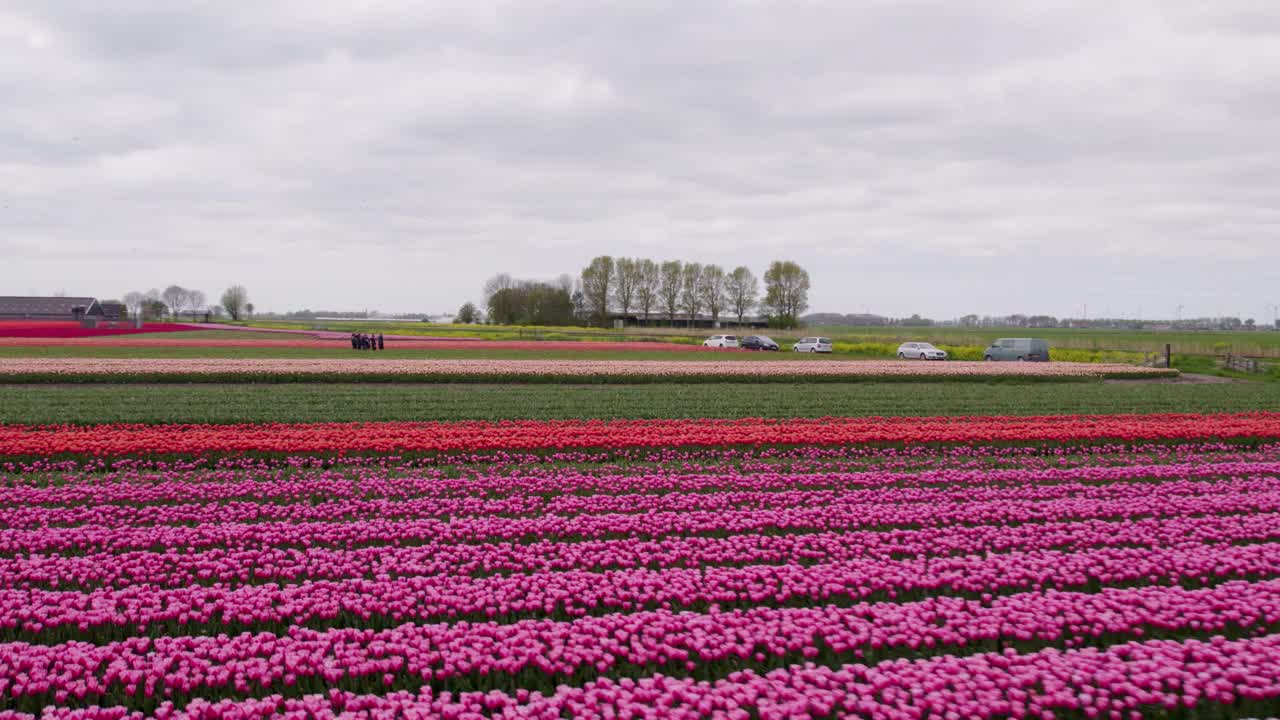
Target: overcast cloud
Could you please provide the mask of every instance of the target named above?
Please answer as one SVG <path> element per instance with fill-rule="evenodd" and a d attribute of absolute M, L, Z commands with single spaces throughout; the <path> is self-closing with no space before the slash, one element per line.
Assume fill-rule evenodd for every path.
<path fill-rule="evenodd" d="M 215 295 L 232 281 L 247 285 L 258 308 L 445 312 L 479 296 L 483 279 L 495 272 L 551 278 L 603 253 L 765 267 L 771 258 L 794 258 L 811 271 L 811 310 L 953 317 L 966 313 L 1036 312 L 1158 316 L 1235 314 L 1267 320 L 1280 295 L 1280 4 L 1272 0 L 1005 0 L 729 1 L 707 0 L 457 2 L 18 1 L 0 7 L 0 294 L 68 292 L 106 297 L 177 282 Z"/>

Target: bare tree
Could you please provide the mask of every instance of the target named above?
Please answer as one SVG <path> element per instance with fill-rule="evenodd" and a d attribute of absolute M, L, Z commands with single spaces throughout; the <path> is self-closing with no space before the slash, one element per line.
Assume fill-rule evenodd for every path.
<path fill-rule="evenodd" d="M 207 299 L 205 293 L 200 290 L 188 290 L 184 298 L 187 309 L 191 314 L 194 321 L 197 313 L 207 305 Z M 252 309 L 248 311 L 252 314 Z"/>
<path fill-rule="evenodd" d="M 646 322 L 648 321 L 650 313 L 656 302 L 660 286 L 661 274 L 658 264 L 649 259 L 642 259 L 637 261 L 637 275 L 636 298 L 637 302 Z"/>
<path fill-rule="evenodd" d="M 702 307 L 701 284 L 702 266 L 698 263 L 686 263 L 683 268 L 682 275 L 681 305 L 687 314 L 688 322 L 688 327 L 693 327 L 696 316 Z"/>
<path fill-rule="evenodd" d="M 245 306 L 248 301 L 248 292 L 242 285 L 233 285 L 226 289 L 221 297 L 221 305 L 226 311 L 233 321 L 238 321 L 244 313 Z"/>
<path fill-rule="evenodd" d="M 591 261 L 587 267 L 583 269 L 581 277 L 583 290 L 588 310 L 602 327 L 607 323 L 608 317 L 609 302 L 615 279 L 615 264 L 612 256 L 598 256 Z"/>
<path fill-rule="evenodd" d="M 168 308 L 171 315 L 176 319 L 185 305 L 187 296 L 187 290 L 181 286 L 175 285 L 171 285 L 164 290 L 161 294 L 161 298 Z"/>
<path fill-rule="evenodd" d="M 253 303 L 248 303 L 244 306 L 249 317 L 252 318 L 255 311 L 255 307 Z"/>
<path fill-rule="evenodd" d="M 484 286 L 483 291 L 486 301 L 499 291 L 514 288 L 517 284 L 510 274 L 506 273 L 500 273 L 493 276 L 487 280 Z"/>
<path fill-rule="evenodd" d="M 131 318 L 141 317 L 143 304 L 147 297 L 143 293 L 136 291 L 130 291 L 124 295 L 123 302 L 126 306 Z"/>
<path fill-rule="evenodd" d="M 810 280 L 807 271 L 793 261 L 773 261 L 765 274 L 766 295 L 764 303 L 771 310 L 772 316 L 785 326 L 794 326 L 798 323 L 800 314 L 808 307 L 807 293 L 810 288 Z"/>
<path fill-rule="evenodd" d="M 576 282 L 571 297 L 570 303 L 575 321 L 584 323 L 588 322 L 587 302 L 581 287 L 581 282 Z"/>
<path fill-rule="evenodd" d="M 743 324 L 746 315 L 757 303 L 759 292 L 759 284 L 756 277 L 746 266 L 739 266 L 728 275 L 726 283 L 726 294 L 729 308 L 735 313 L 739 325 Z"/>
<path fill-rule="evenodd" d="M 674 328 L 676 316 L 679 310 L 683 279 L 683 264 L 677 260 L 672 261 L 665 261 L 661 264 L 659 274 L 659 299 L 663 310 L 667 315 L 670 325 Z"/>
<path fill-rule="evenodd" d="M 725 293 L 727 277 L 725 271 L 720 266 L 712 264 L 704 267 L 699 278 L 699 292 L 702 305 L 705 306 L 712 319 L 713 325 L 718 326 L 720 314 L 726 303 Z"/>
<path fill-rule="evenodd" d="M 167 306 L 161 298 L 161 293 L 157 288 L 152 288 L 144 293 L 142 305 L 142 313 L 143 319 L 162 319 L 167 310 Z"/>
<path fill-rule="evenodd" d="M 613 297 L 616 305 L 624 315 L 628 315 L 635 301 L 640 280 L 639 276 L 640 260 L 629 258 L 618 258 L 615 263 L 615 280 L 613 292 Z"/>

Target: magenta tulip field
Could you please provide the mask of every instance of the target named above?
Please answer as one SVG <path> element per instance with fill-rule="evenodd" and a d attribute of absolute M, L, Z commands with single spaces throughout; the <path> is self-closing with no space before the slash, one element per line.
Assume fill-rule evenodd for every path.
<path fill-rule="evenodd" d="M 1274 418 L 1127 417 L 1112 424 L 1043 419 L 1015 425 L 971 418 L 951 429 L 885 429 L 865 420 L 855 428 L 809 421 L 805 443 L 787 423 L 701 430 L 694 423 L 632 426 L 520 426 L 520 439 L 504 450 L 491 427 L 330 426 L 273 447 L 269 428 L 123 427 L 131 435 L 94 442 L 92 430 L 3 428 L 0 449 L 0 720 L 36 718 L 695 718 L 1259 718 L 1280 716 L 1280 436 Z M 661 433 L 683 433 L 694 441 L 660 448 Z M 173 453 L 139 453 L 144 440 Z M 54 442 L 63 454 L 33 452 Z"/>

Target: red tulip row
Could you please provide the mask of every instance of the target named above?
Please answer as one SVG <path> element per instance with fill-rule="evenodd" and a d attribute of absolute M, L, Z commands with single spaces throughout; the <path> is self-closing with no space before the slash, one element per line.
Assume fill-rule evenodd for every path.
<path fill-rule="evenodd" d="M 162 333 L 197 330 L 196 326 L 177 323 L 143 323 L 142 328 L 124 327 L 105 327 L 86 328 L 74 321 L 20 320 L 0 320 L 0 338 L 41 338 L 45 339 L 64 338 L 91 338 L 150 333 Z"/>
<path fill-rule="evenodd" d="M 647 676 L 667 668 L 701 675 L 729 665 L 737 667 L 823 658 L 828 662 L 877 661 L 900 656 L 927 656 L 1015 647 L 1069 646 L 1150 636 L 1173 637 L 1227 632 L 1259 635 L 1280 625 L 1280 579 L 1258 583 L 1234 582 L 1199 590 L 1168 587 L 1105 589 L 1097 593 L 1031 592 L 981 601 L 944 597 L 909 603 L 856 604 L 849 607 L 758 608 L 702 613 L 657 611 L 607 615 L 568 621 L 531 620 L 512 624 L 407 625 L 378 632 L 348 628 L 319 631 L 294 628 L 284 635 L 256 634 L 138 638 L 98 646 L 75 642 L 49 646 L 14 643 L 0 646 L 0 696 L 7 695 L 15 705 L 37 709 L 46 703 L 112 704 L 165 699 L 184 705 L 192 700 L 261 695 L 285 690 L 313 692 L 360 683 L 398 687 L 515 689 L 517 674 L 536 675 L 547 690 L 570 677 L 579 682 L 616 675 Z"/>
<path fill-rule="evenodd" d="M 749 445 L 839 445 L 859 443 L 959 443 L 1120 441 L 1258 438 L 1280 438 L 1280 412 L 1223 415 L 1145 415 L 1024 417 L 756 419 L 730 420 L 533 421 L 498 422 L 420 423 L 415 422 L 227 425 L 0 426 L 0 453 L 12 456 L 46 456 L 72 453 L 98 455 L 258 451 L 280 453 L 351 451 L 458 451 Z"/>

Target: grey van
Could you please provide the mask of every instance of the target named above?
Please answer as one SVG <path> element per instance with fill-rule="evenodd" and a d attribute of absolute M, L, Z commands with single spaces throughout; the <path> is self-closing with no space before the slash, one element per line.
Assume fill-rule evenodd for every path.
<path fill-rule="evenodd" d="M 1044 362 L 1049 360 L 1049 344 L 1044 340 L 1028 338 L 1002 338 L 995 341 L 984 350 L 983 356 L 985 361 L 1035 361 Z"/>

